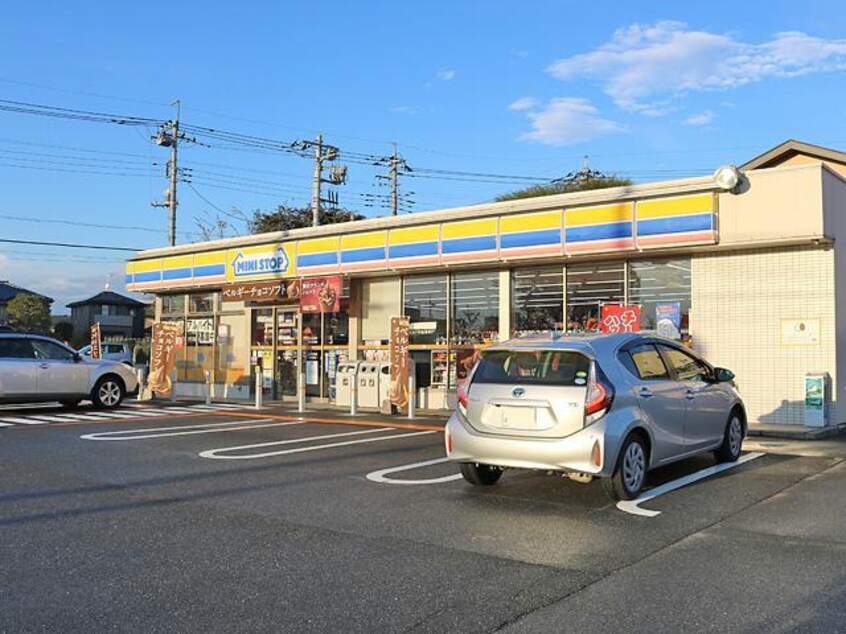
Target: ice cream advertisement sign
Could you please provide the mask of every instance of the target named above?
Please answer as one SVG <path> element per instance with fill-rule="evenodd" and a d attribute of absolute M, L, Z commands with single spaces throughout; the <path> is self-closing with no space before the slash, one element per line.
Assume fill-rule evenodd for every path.
<path fill-rule="evenodd" d="M 325 313 L 338 312 L 340 309 L 341 281 L 340 277 L 321 277 L 301 280 L 301 289 L 300 302 L 302 313 Z"/>

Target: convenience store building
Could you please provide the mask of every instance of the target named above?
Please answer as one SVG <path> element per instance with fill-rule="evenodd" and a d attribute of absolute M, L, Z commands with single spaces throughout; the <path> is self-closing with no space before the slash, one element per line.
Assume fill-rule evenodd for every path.
<path fill-rule="evenodd" d="M 345 359 L 386 359 L 391 316 L 405 315 L 410 319 L 411 354 L 416 364 L 419 406 L 451 407 L 455 389 L 480 348 L 522 334 L 548 330 L 587 331 L 598 328 L 603 305 L 640 306 L 641 331 L 661 330 L 670 314 L 670 331 L 714 363 L 734 371 L 752 423 L 805 424 L 804 376 L 823 372 L 831 383 L 826 395 L 829 425 L 846 421 L 846 246 L 846 154 L 790 140 L 741 166 L 739 183 L 730 189 L 710 176 L 442 210 L 143 251 L 126 263 L 127 290 L 156 294 L 156 320 L 179 322 L 186 336 L 176 359 L 180 394 L 202 393 L 206 369 L 211 372 L 217 398 L 248 399 L 254 389 L 251 377 L 257 361 L 264 366 L 266 386 L 275 398 L 295 397 L 301 370 L 308 399 L 332 400 L 337 364 Z"/>

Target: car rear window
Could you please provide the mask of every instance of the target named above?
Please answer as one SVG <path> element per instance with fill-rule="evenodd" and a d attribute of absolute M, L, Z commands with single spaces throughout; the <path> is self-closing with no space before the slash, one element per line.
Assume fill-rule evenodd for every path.
<path fill-rule="evenodd" d="M 590 365 L 590 360 L 579 352 L 550 350 L 526 351 L 512 350 L 508 351 L 498 350 L 483 353 L 477 370 L 473 377 L 473 383 L 504 384 L 533 384 L 569 386 L 586 384 Z"/>

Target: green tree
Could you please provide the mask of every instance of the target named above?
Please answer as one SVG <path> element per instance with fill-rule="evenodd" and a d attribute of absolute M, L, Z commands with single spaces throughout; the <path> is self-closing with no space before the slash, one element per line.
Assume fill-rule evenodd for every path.
<path fill-rule="evenodd" d="M 255 211 L 251 223 L 251 229 L 253 233 L 264 233 L 280 231 L 288 231 L 312 226 L 312 212 L 310 208 L 298 208 L 280 204 L 275 210 L 265 212 L 259 210 Z M 344 209 L 322 209 L 320 213 L 320 225 L 324 225 L 341 223 L 364 219 L 363 215 Z"/>
<path fill-rule="evenodd" d="M 50 313 L 49 302 L 42 297 L 30 294 L 22 293 L 12 299 L 7 306 L 8 319 L 11 326 L 18 330 L 31 332 L 50 333 Z"/>
<path fill-rule="evenodd" d="M 498 202 L 519 199 L 546 196 L 614 187 L 627 186 L 633 184 L 630 179 L 618 177 L 614 175 L 591 176 L 587 178 L 577 178 L 544 184 L 534 185 L 498 196 L 495 200 Z"/>

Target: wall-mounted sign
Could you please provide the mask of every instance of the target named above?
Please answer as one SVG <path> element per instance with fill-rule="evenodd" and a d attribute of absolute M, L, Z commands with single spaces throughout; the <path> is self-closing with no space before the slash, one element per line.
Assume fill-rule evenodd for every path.
<path fill-rule="evenodd" d="M 189 345 L 213 345 L 215 338 L 214 318 L 210 317 L 202 318 L 188 318 L 186 321 L 186 340 Z"/>
<path fill-rule="evenodd" d="M 781 319 L 781 345 L 817 345 L 821 342 L 820 335 L 820 319 L 803 320 L 797 319 Z"/>
<path fill-rule="evenodd" d="M 638 305 L 605 304 L 601 306 L 600 327 L 601 332 L 606 333 L 626 333 L 639 332 L 641 325 L 641 307 Z"/>
<path fill-rule="evenodd" d="M 303 313 L 327 313 L 340 311 L 341 277 L 331 277 L 313 278 L 301 280 L 300 306 Z"/>
<path fill-rule="evenodd" d="M 221 296 L 222 302 L 235 302 L 240 301 L 282 303 L 298 303 L 300 300 L 301 284 L 300 280 L 282 280 L 269 282 L 249 282 L 227 285 L 222 288 Z"/>
<path fill-rule="evenodd" d="M 268 249 L 259 251 L 245 250 L 237 252 L 231 261 L 231 267 L 232 275 L 236 278 L 273 274 L 280 275 L 288 273 L 290 263 L 290 259 L 284 246 L 280 245 L 275 247 L 271 245 Z"/>

